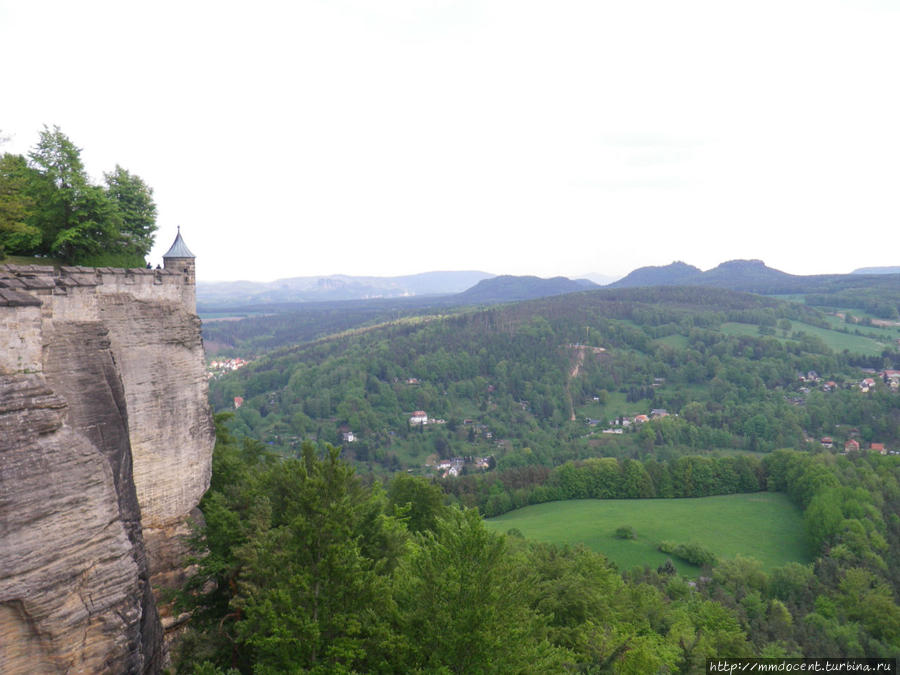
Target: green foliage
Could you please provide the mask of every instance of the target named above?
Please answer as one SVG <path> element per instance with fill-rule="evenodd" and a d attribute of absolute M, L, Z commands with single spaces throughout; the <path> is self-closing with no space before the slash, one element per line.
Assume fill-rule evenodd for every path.
<path fill-rule="evenodd" d="M 713 655 L 891 655 L 900 645 L 900 620 L 891 573 L 883 558 L 900 550 L 899 518 L 883 517 L 895 512 L 900 498 L 900 468 L 894 458 L 875 456 L 833 461 L 828 456 L 778 451 L 765 461 L 772 481 L 806 503 L 814 521 L 819 502 L 838 501 L 842 519 L 814 567 L 792 562 L 779 568 L 732 554 L 691 585 L 677 575 L 674 566 L 638 567 L 621 576 L 601 556 L 582 547 L 562 548 L 491 533 L 475 511 L 443 507 L 436 485 L 401 473 L 385 492 L 376 484 L 366 489 L 333 447 L 321 454 L 306 443 L 297 458 L 283 458 L 256 441 L 231 437 L 225 416 L 219 416 L 211 488 L 202 505 L 206 523 L 196 542 L 198 568 L 181 599 L 193 614 L 177 660 L 179 672 L 404 672 L 695 672 Z M 675 534 L 682 541 L 701 541 L 695 532 L 707 532 L 718 545 L 739 527 L 782 550 L 787 545 L 764 527 L 778 518 L 749 514 L 745 507 L 783 497 L 766 492 L 713 499 L 730 500 L 740 508 L 729 513 L 721 500 L 708 512 L 699 511 L 706 500 L 671 500 L 653 515 L 637 516 L 656 500 L 561 502 L 553 508 L 594 503 L 610 513 L 607 526 L 593 516 L 589 522 L 613 543 L 612 529 L 625 518 L 616 505 L 625 505 L 642 538 L 621 545 L 636 549 L 666 512 L 684 529 Z M 700 560 L 706 544 L 670 546 L 670 551 Z M 584 477 L 600 482 L 612 464 L 590 464 Z M 580 518 L 557 514 L 556 525 L 573 534 Z M 532 468 L 524 467 L 517 478 L 526 481 Z M 520 530 L 534 535 L 521 520 Z"/>
<path fill-rule="evenodd" d="M 120 223 L 119 215 L 101 188 L 84 184 L 76 191 L 72 191 L 71 200 L 61 205 L 63 218 L 54 226 L 55 236 L 49 247 L 49 253 L 73 264 L 88 256 L 101 254 L 106 249 L 114 248 L 117 233 Z"/>
<path fill-rule="evenodd" d="M 117 166 L 114 172 L 106 174 L 107 188 L 91 185 L 80 157 L 80 149 L 57 127 L 45 127 L 28 158 L 9 154 L 0 155 L 0 250 L 23 255 L 54 256 L 69 264 L 126 264 L 130 266 L 143 266 L 145 256 L 152 247 L 156 213 L 150 188 L 138 177 Z"/>
<path fill-rule="evenodd" d="M 337 442 L 341 425 L 349 426 L 361 441 L 346 450 L 369 469 L 423 468 L 430 454 L 442 457 L 495 455 L 500 469 L 534 465 L 550 466 L 594 456 L 668 459 L 715 449 L 769 452 L 780 447 L 803 448 L 808 438 L 840 434 L 840 425 L 864 425 L 868 438 L 900 442 L 900 417 L 891 394 L 880 390 L 865 396 L 851 386 L 868 357 L 837 353 L 807 334 L 788 339 L 756 336 L 756 325 L 776 326 L 780 320 L 844 338 L 820 314 L 800 306 L 708 289 L 636 289 L 578 294 L 577 304 L 566 296 L 505 307 L 375 327 L 281 350 L 213 383 L 210 394 L 217 409 L 229 408 L 235 395 L 246 399 L 236 422 L 244 432 L 291 453 L 304 438 Z M 247 345 L 251 350 L 292 339 L 293 328 L 310 337 L 317 335 L 311 313 L 213 324 L 209 338 Z M 709 475 L 710 466 L 694 461 L 670 488 L 686 495 L 706 494 L 708 484 L 723 484 L 725 476 Z M 812 369 L 842 384 L 834 392 L 810 391 L 797 377 Z M 410 429 L 407 420 L 413 410 L 456 423 Z M 649 413 L 651 408 L 667 408 L 669 416 L 626 427 L 621 417 Z M 650 486 L 646 478 L 629 472 L 628 489 L 647 496 Z M 386 308 L 356 315 L 356 321 L 385 319 Z M 318 309 L 316 315 L 337 328 L 332 310 Z M 724 328 L 750 325 L 752 334 L 738 334 Z M 623 434 L 602 435 L 601 428 L 613 425 Z M 658 343 L 671 335 L 684 339 L 676 345 Z M 587 335 L 592 344 L 579 346 Z"/>
<path fill-rule="evenodd" d="M 621 526 L 616 529 L 615 533 L 615 537 L 621 539 L 636 539 L 636 534 L 634 528 L 630 526 Z"/>
<path fill-rule="evenodd" d="M 555 671 L 562 667 L 566 652 L 550 644 L 546 619 L 529 607 L 529 593 L 533 580 L 525 570 L 508 557 L 504 538 L 486 530 L 476 511 L 452 511 L 439 522 L 437 532 L 420 535 L 396 578 L 395 595 L 401 615 L 401 631 L 409 637 L 404 662 L 410 671 L 518 673 Z"/>
<path fill-rule="evenodd" d="M 19 253 L 33 251 L 41 242 L 41 233 L 38 228 L 27 223 L 34 208 L 34 199 L 28 194 L 27 187 L 31 179 L 30 172 L 24 157 L 7 153 L 0 155 L 0 253 Z"/>
<path fill-rule="evenodd" d="M 810 563 L 814 552 L 805 545 L 802 512 L 783 495 L 770 493 L 757 493 L 684 500 L 582 500 L 557 502 L 526 507 L 486 521 L 488 527 L 503 533 L 511 527 L 519 529 L 528 539 L 562 545 L 582 543 L 594 551 L 602 552 L 624 570 L 664 564 L 668 556 L 656 550 L 660 541 L 686 542 L 695 541 L 715 553 L 719 560 L 731 559 L 738 555 L 751 556 L 761 561 L 765 569 L 769 570 L 792 561 Z M 625 540 L 615 537 L 615 529 L 627 521 L 637 534 L 634 540 Z M 697 568 L 676 559 L 675 563 L 682 574 L 693 576 L 698 574 Z"/>
<path fill-rule="evenodd" d="M 401 473 L 395 475 L 390 484 L 387 493 L 388 504 L 399 514 L 406 523 L 408 530 L 413 533 L 421 533 L 427 531 L 436 531 L 438 519 L 446 514 L 443 491 L 438 487 L 421 478 L 415 477 Z"/>
<path fill-rule="evenodd" d="M 118 211 L 121 222 L 119 229 L 121 241 L 120 246 L 131 254 L 142 257 L 146 256 L 152 247 L 155 233 L 157 229 L 156 221 L 157 209 L 152 197 L 153 191 L 141 178 L 116 165 L 114 171 L 103 175 L 107 186 L 106 193 Z"/>
<path fill-rule="evenodd" d="M 707 549 L 699 543 L 693 542 L 685 544 L 678 544 L 668 541 L 663 541 L 658 546 L 658 550 L 664 553 L 673 555 L 691 564 L 701 567 L 712 567 L 717 561 L 716 555 L 711 551 Z"/>
<path fill-rule="evenodd" d="M 257 667 L 278 672 L 298 668 L 313 672 L 349 671 L 384 658 L 382 639 L 391 632 L 385 624 L 389 611 L 386 570 L 392 559 L 368 557 L 363 551 L 380 548 L 382 538 L 391 534 L 384 531 L 385 520 L 371 531 L 366 526 L 367 497 L 352 480 L 352 470 L 338 459 L 338 449 L 331 448 L 321 461 L 311 445 L 304 446 L 302 459 L 285 461 L 262 477 L 261 493 L 267 496 L 251 514 L 253 529 L 247 542 L 237 550 L 237 559 L 242 568 L 237 593 L 231 604 L 244 615 L 236 630 L 237 641 L 253 654 Z"/>

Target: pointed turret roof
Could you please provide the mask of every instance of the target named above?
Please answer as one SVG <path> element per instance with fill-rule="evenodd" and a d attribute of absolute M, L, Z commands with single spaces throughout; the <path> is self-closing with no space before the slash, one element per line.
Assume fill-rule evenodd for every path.
<path fill-rule="evenodd" d="M 188 249 L 183 240 L 180 231 L 180 226 L 178 226 L 178 232 L 175 240 L 169 250 L 163 256 L 163 258 L 195 258 L 194 254 Z"/>

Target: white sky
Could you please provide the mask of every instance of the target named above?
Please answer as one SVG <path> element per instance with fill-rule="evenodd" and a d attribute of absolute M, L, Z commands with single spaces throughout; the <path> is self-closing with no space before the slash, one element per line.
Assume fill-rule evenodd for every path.
<path fill-rule="evenodd" d="M 900 265 L 900 3 L 896 0 L 628 0 L 572 2 L 405 0 L 196 1 L 0 0 L 0 131 L 13 138 L 1 150 L 27 153 L 44 125 L 58 125 L 78 147 L 95 182 L 118 163 L 153 186 L 161 224 L 151 261 L 158 262 L 180 224 L 202 280 L 253 279 L 332 274 L 391 276 L 432 270 L 477 269 L 499 274 L 623 275 L 633 268 L 682 260 L 706 269 L 733 258 L 760 258 L 773 267 L 797 274 L 848 272 L 860 266 Z"/>

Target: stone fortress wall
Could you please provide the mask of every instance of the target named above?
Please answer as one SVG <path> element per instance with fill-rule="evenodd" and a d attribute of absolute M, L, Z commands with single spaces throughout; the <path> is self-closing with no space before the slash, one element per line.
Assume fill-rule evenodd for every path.
<path fill-rule="evenodd" d="M 4 673 L 58 672 L 89 673 L 159 672 L 166 661 L 164 630 L 177 622 L 155 598 L 154 589 L 180 585 L 183 575 L 181 536 L 188 532 L 187 521 L 209 484 L 214 433 L 209 406 L 199 319 L 196 315 L 193 259 L 174 259 L 162 270 L 0 265 L 0 571 L 0 659 Z"/>
<path fill-rule="evenodd" d="M 193 312 L 196 308 L 195 289 L 181 270 L 165 269 L 154 270 L 139 268 L 133 269 L 41 266 L 37 265 L 0 265 L 0 373 L 41 371 L 41 326 L 43 320 L 95 321 L 100 319 L 98 297 L 105 295 L 124 294 L 138 300 L 154 302 L 160 301 L 178 303 Z"/>

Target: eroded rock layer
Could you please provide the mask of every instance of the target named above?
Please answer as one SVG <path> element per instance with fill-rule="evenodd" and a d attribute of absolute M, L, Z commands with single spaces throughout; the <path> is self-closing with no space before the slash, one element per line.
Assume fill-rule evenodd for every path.
<path fill-rule="evenodd" d="M 119 502 L 109 461 L 84 436 L 62 423 L 68 408 L 64 399 L 53 391 L 40 374 L 0 376 L 0 542 L 0 660 L 4 674 L 53 672 L 78 673 L 131 673 L 145 671 L 145 656 L 141 633 L 142 597 L 134 548 L 120 515 Z"/>

